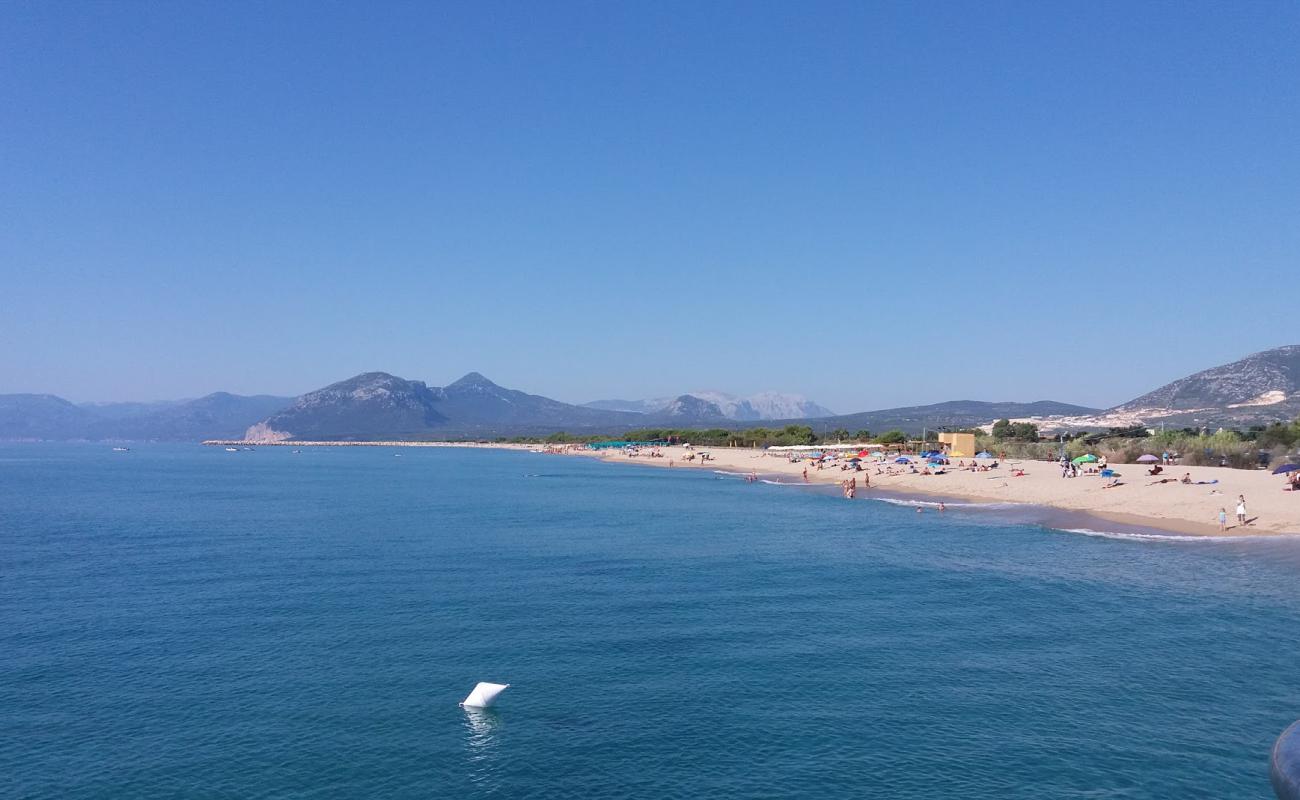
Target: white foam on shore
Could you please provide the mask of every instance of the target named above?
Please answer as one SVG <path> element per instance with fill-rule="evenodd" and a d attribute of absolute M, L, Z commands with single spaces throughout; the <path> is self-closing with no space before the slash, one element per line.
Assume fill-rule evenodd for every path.
<path fill-rule="evenodd" d="M 866 498 L 894 505 L 914 507 L 938 508 L 941 504 L 946 508 L 1010 509 L 1023 507 L 1025 504 L 1009 502 L 960 502 L 912 500 L 908 499 L 883 497 L 870 497 Z"/>
<path fill-rule="evenodd" d="M 713 470 L 714 474 L 724 475 L 729 476 L 746 477 L 753 473 L 732 472 L 723 470 Z"/>
<path fill-rule="evenodd" d="M 1232 542 L 1265 540 L 1274 541 L 1280 538 L 1300 537 L 1300 534 L 1258 534 L 1232 535 L 1194 535 L 1107 531 L 1084 528 L 1049 528 L 1060 532 L 1079 534 L 1092 537 L 1136 541 L 1173 542 Z"/>

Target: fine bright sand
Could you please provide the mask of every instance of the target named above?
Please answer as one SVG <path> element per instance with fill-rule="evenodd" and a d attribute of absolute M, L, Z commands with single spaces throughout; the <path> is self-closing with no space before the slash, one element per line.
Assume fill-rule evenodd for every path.
<path fill-rule="evenodd" d="M 713 458 L 705 462 L 684 460 L 692 451 L 679 447 L 661 447 L 662 458 L 650 458 L 646 449 L 634 458 L 621 451 L 606 451 L 597 456 L 605 460 L 675 468 L 724 470 L 801 481 L 806 468 L 809 482 L 837 484 L 856 475 L 858 498 L 870 498 L 873 492 L 907 493 L 990 502 L 1024 503 L 1083 512 L 1098 518 L 1181 533 L 1220 535 L 1218 516 L 1220 508 L 1227 509 L 1229 535 L 1300 533 L 1300 492 L 1285 491 L 1286 477 L 1263 470 L 1242 470 L 1229 468 L 1166 466 L 1160 476 L 1148 476 L 1149 465 L 1110 464 L 1121 476 L 1121 486 L 1102 488 L 1109 481 L 1094 474 L 1062 479 L 1058 463 L 1012 459 L 1002 462 L 997 470 L 974 472 L 961 470 L 955 458 L 945 475 L 877 474 L 877 466 L 905 470 L 907 466 L 863 461 L 863 472 L 843 471 L 837 465 L 818 470 L 807 460 L 792 464 L 786 456 L 739 448 L 696 448 L 694 452 L 707 451 Z M 1248 524 L 1238 525 L 1235 513 L 1239 495 L 1245 495 Z M 1219 481 L 1215 484 L 1186 485 L 1175 481 L 1190 472 L 1192 481 Z M 1174 482 L 1152 483 L 1163 478 L 1175 478 Z M 1023 470 L 1023 476 L 1013 477 L 1012 470 Z M 870 477 L 870 487 L 864 486 L 864 477 Z M 593 452 L 574 450 L 581 455 Z"/>

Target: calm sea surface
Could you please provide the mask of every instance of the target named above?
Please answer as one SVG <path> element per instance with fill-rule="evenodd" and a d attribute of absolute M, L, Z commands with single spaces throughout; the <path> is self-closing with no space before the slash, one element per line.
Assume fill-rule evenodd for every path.
<path fill-rule="evenodd" d="M 1300 713 L 1300 540 L 1191 541 L 1101 537 L 1053 531 L 990 509 L 953 509 L 942 515 L 805 488 L 759 484 L 699 471 L 651 469 L 513 452 L 360 448 L 229 452 L 192 446 L 140 446 L 121 454 L 104 446 L 4 445 L 0 451 L 0 795 L 7 798 L 463 798 L 494 797 L 1268 798 L 1268 747 Z M 492 713 L 468 713 L 456 705 L 479 679 L 513 684 Z"/>

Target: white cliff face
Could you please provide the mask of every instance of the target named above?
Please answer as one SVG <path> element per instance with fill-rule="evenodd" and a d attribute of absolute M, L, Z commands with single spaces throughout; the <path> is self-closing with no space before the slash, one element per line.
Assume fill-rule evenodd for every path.
<path fill-rule="evenodd" d="M 293 436 L 289 432 L 273 430 L 266 422 L 261 422 L 249 427 L 244 436 L 245 441 L 269 444 L 289 440 Z"/>
<path fill-rule="evenodd" d="M 1230 404 L 1228 408 L 1256 407 L 1274 405 L 1285 402 L 1287 398 L 1287 394 L 1283 391 L 1279 390 L 1272 390 L 1263 393 L 1257 397 L 1251 400 L 1242 403 Z"/>

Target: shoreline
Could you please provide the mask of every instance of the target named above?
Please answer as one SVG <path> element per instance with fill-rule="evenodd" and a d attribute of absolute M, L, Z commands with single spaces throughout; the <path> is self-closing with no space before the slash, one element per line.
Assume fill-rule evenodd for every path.
<path fill-rule="evenodd" d="M 947 484 L 918 486 L 915 479 L 944 480 L 945 476 L 877 476 L 870 470 L 871 486 L 858 486 L 857 499 L 994 504 L 1036 512 L 1049 520 L 1078 523 L 1072 528 L 1043 521 L 1044 526 L 1060 530 L 1088 529 L 1103 533 L 1117 525 L 1138 533 L 1154 531 L 1166 534 L 1200 537 L 1300 536 L 1300 495 L 1280 492 L 1281 482 L 1266 472 L 1213 467 L 1190 468 L 1201 474 L 1208 470 L 1240 473 L 1232 483 L 1251 482 L 1251 494 L 1258 494 L 1260 478 L 1273 478 L 1284 501 L 1291 506 L 1292 514 L 1268 524 L 1231 525 L 1226 531 L 1220 531 L 1217 522 L 1201 522 L 1163 508 L 1125 509 L 1098 507 L 1089 503 L 1068 503 L 1040 496 L 1024 497 L 1014 494 L 968 490 L 966 485 Z M 740 449 L 709 449 L 714 459 L 702 464 L 681 462 L 683 448 L 662 448 L 665 458 L 630 458 L 623 455 L 578 451 L 569 453 L 606 462 L 637 464 L 644 466 L 716 470 L 795 479 L 781 482 L 798 484 L 804 463 L 792 464 L 757 451 Z M 847 478 L 864 474 L 835 469 L 809 472 L 807 486 L 834 487 Z M 1049 480 L 1070 489 L 1090 480 L 1094 496 L 1109 501 L 1121 493 L 1099 495 L 1100 479 L 1054 477 Z M 1028 469 L 1043 474 L 1060 468 L 1053 462 L 1016 461 Z M 1115 464 L 1127 476 L 1146 469 L 1144 465 Z M 998 486 L 1010 489 L 1009 466 L 989 478 L 1009 477 Z M 1228 502 L 1236 497 L 1225 492 L 1208 505 Z M 1136 477 L 1124 486 L 1140 486 L 1141 480 Z M 1166 475 L 1182 469 L 1172 466 Z"/>
<path fill-rule="evenodd" d="M 1100 477 L 1060 478 L 1056 462 L 1010 460 L 996 471 L 970 473 L 956 468 L 936 477 L 911 474 L 877 475 L 875 463 L 862 472 L 828 469 L 808 471 L 807 485 L 832 488 L 850 477 L 859 477 L 858 498 L 912 502 L 1004 504 L 1043 517 L 1042 525 L 1062 530 L 1087 529 L 1105 533 L 1108 526 L 1175 535 L 1203 537 L 1300 536 L 1300 493 L 1282 492 L 1283 480 L 1262 470 L 1169 466 L 1159 479 L 1146 474 L 1146 465 L 1114 464 L 1124 477 L 1121 487 L 1103 491 Z M 277 447 L 443 447 L 509 450 L 590 458 L 600 461 L 663 468 L 716 470 L 784 479 L 783 483 L 800 483 L 807 462 L 790 463 L 788 459 L 750 448 L 700 448 L 690 451 L 681 446 L 659 447 L 662 458 L 630 457 L 623 451 L 589 451 L 576 446 L 511 443 L 398 441 L 287 441 L 207 440 L 203 446 Z M 1238 526 L 1232 514 L 1238 494 L 1248 497 L 1251 524 Z M 1223 532 L 1213 519 L 1219 508 L 1226 508 L 1232 525 Z M 709 451 L 712 460 L 703 463 L 683 461 L 687 453 Z M 1187 471 L 1199 482 L 1188 487 L 1167 480 Z M 1024 469 L 1024 477 L 1011 476 L 1012 467 Z M 870 486 L 861 485 L 863 476 L 870 477 Z"/>

